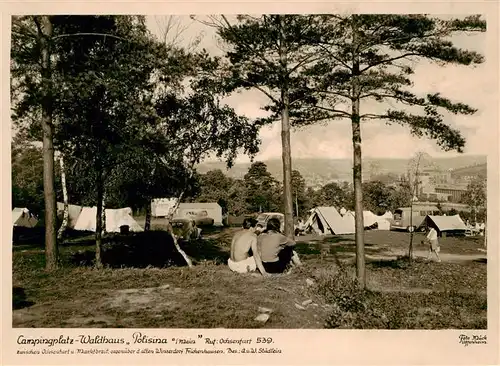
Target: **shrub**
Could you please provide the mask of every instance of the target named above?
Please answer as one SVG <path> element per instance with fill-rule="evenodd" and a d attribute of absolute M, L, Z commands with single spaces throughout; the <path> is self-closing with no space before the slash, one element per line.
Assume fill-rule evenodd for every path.
<path fill-rule="evenodd" d="M 316 276 L 317 284 L 315 290 L 330 305 L 331 311 L 326 321 L 325 328 L 374 329 L 486 329 L 486 296 L 477 293 L 465 294 L 454 291 L 436 292 L 375 292 L 360 289 L 357 285 L 352 270 L 335 268 L 321 272 Z M 400 258 L 401 263 L 405 262 L 405 258 Z M 396 267 L 392 270 L 403 270 Z"/>

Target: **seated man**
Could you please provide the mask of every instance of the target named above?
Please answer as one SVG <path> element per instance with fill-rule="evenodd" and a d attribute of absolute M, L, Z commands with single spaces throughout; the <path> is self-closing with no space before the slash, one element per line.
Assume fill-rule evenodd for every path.
<path fill-rule="evenodd" d="M 233 272 L 244 273 L 254 271 L 258 268 L 263 275 L 266 275 L 264 268 L 263 268 L 257 248 L 257 236 L 255 232 L 256 220 L 252 218 L 246 218 L 243 223 L 243 230 L 237 232 L 234 236 L 232 240 L 230 257 L 228 260 L 228 266 Z"/>
<path fill-rule="evenodd" d="M 267 223 L 266 231 L 258 236 L 258 247 L 262 264 L 266 272 L 271 273 L 283 273 L 291 264 L 300 265 L 300 261 L 297 254 L 292 250 L 296 243 L 292 240 L 280 233 L 280 221 L 276 218 L 270 218 Z"/>

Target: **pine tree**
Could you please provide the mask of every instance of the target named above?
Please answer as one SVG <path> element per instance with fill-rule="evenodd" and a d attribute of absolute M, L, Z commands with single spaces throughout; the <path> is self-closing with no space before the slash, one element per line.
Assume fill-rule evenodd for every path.
<path fill-rule="evenodd" d="M 316 108 L 327 114 L 324 119 L 346 119 L 351 120 L 353 148 L 353 177 L 355 197 L 356 247 L 357 278 L 361 288 L 365 286 L 362 176 L 361 121 L 381 120 L 389 124 L 400 124 L 408 127 L 413 135 L 434 139 L 445 150 L 455 149 L 461 153 L 466 142 L 460 132 L 446 124 L 444 113 L 471 115 L 476 109 L 459 102 L 454 102 L 438 94 L 417 95 L 411 91 L 411 76 L 414 72 L 412 61 L 427 60 L 443 66 L 447 64 L 472 65 L 481 63 L 485 60 L 480 54 L 455 47 L 449 37 L 457 33 L 485 31 L 486 25 L 480 16 L 472 16 L 462 19 L 444 20 L 423 15 L 355 15 L 346 16 L 334 15 L 323 15 L 324 22 L 317 29 L 320 38 L 317 44 L 321 59 L 309 73 L 313 81 L 311 87 L 320 96 Z M 391 101 L 396 107 L 387 107 L 384 113 L 369 113 L 362 111 L 363 102 L 369 100 L 384 103 Z M 296 122 L 300 125 L 312 124 L 313 120 L 305 118 Z"/>

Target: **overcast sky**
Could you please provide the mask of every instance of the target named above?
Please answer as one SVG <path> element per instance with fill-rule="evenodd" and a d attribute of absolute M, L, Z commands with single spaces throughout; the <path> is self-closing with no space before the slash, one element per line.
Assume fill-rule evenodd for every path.
<path fill-rule="evenodd" d="M 486 63 L 475 67 L 455 66 L 440 67 L 424 61 L 416 65 L 413 77 L 415 94 L 438 92 L 452 100 L 464 102 L 479 110 L 474 116 L 461 116 L 445 115 L 445 121 L 462 132 L 466 139 L 465 154 L 488 154 L 488 145 L 485 141 L 491 141 L 491 125 L 496 122 L 496 89 L 496 78 L 491 76 L 491 66 L 488 60 L 487 33 L 457 36 L 454 41 L 457 46 L 480 52 L 486 56 Z M 386 126 L 383 122 L 369 121 L 362 124 L 362 136 L 363 156 L 368 157 L 384 157 L 407 158 L 419 151 L 425 151 L 434 156 L 456 156 L 456 152 L 444 152 L 432 141 L 411 136 L 408 129 L 399 125 Z M 343 158 L 352 159 L 351 129 L 349 120 L 340 120 L 323 125 L 319 125 L 291 132 L 292 158 L 318 157 Z M 187 27 L 181 37 L 182 44 L 187 44 L 198 35 L 204 36 L 200 45 L 214 54 L 220 54 L 217 44 L 214 30 L 190 19 L 188 16 L 179 16 L 183 28 Z M 256 90 L 233 95 L 228 102 L 239 113 L 251 118 L 265 115 L 261 108 L 266 102 L 266 97 Z M 259 133 L 262 140 L 261 150 L 256 159 L 263 160 L 281 157 L 280 124 L 276 123 L 272 126 L 263 128 Z M 154 34 L 159 35 L 167 17 L 157 16 L 147 16 L 148 27 Z M 373 111 L 385 107 L 372 103 L 366 102 L 361 105 L 362 110 Z M 249 161 L 245 156 L 240 156 L 239 161 Z"/>

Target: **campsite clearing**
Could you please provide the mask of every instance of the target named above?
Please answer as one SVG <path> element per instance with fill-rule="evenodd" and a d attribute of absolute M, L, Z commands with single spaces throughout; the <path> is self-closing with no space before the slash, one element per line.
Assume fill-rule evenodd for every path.
<path fill-rule="evenodd" d="M 91 267 L 93 248 L 92 237 L 76 238 L 61 247 L 61 256 L 65 267 L 50 275 L 43 271 L 44 261 L 43 246 L 30 244 L 15 246 L 13 254 L 13 285 L 17 294 L 14 300 L 13 327 L 113 327 L 156 328 L 323 328 L 332 324 L 331 289 L 327 297 L 324 291 L 332 281 L 339 280 L 333 275 L 340 265 L 345 273 L 354 273 L 353 258 L 355 250 L 352 236 L 302 237 L 297 249 L 305 265 L 289 274 L 265 279 L 256 274 L 238 275 L 231 272 L 224 264 L 228 255 L 230 239 L 236 229 L 226 229 L 218 233 L 207 234 L 204 240 L 194 242 L 183 248 L 197 261 L 193 268 L 174 266 L 162 269 L 147 266 L 149 259 L 160 257 L 147 245 L 160 239 L 154 237 L 149 241 L 141 240 L 137 246 L 128 245 L 129 250 L 140 250 L 142 254 L 125 252 L 116 244 L 109 243 L 103 259 L 111 268 L 96 270 Z M 482 253 L 483 260 L 465 260 L 460 262 L 426 263 L 418 259 L 411 268 L 407 268 L 389 249 L 398 250 L 405 248 L 408 234 L 383 231 L 366 231 L 367 271 L 368 285 L 377 295 L 368 299 L 391 320 L 389 327 L 442 328 L 486 328 L 486 273 L 485 254 L 479 251 L 481 242 L 468 238 L 442 238 L 442 252 L 458 255 Z M 269 318 L 265 323 L 255 320 L 259 313 L 259 307 L 272 309 Z M 363 316 L 369 323 L 353 324 L 352 327 L 378 327 L 377 322 L 369 322 L 370 316 Z M 132 234 L 139 237 L 149 233 Z M 144 268 L 119 268 L 132 266 Z M 113 240 L 120 240 L 118 234 Z"/>

